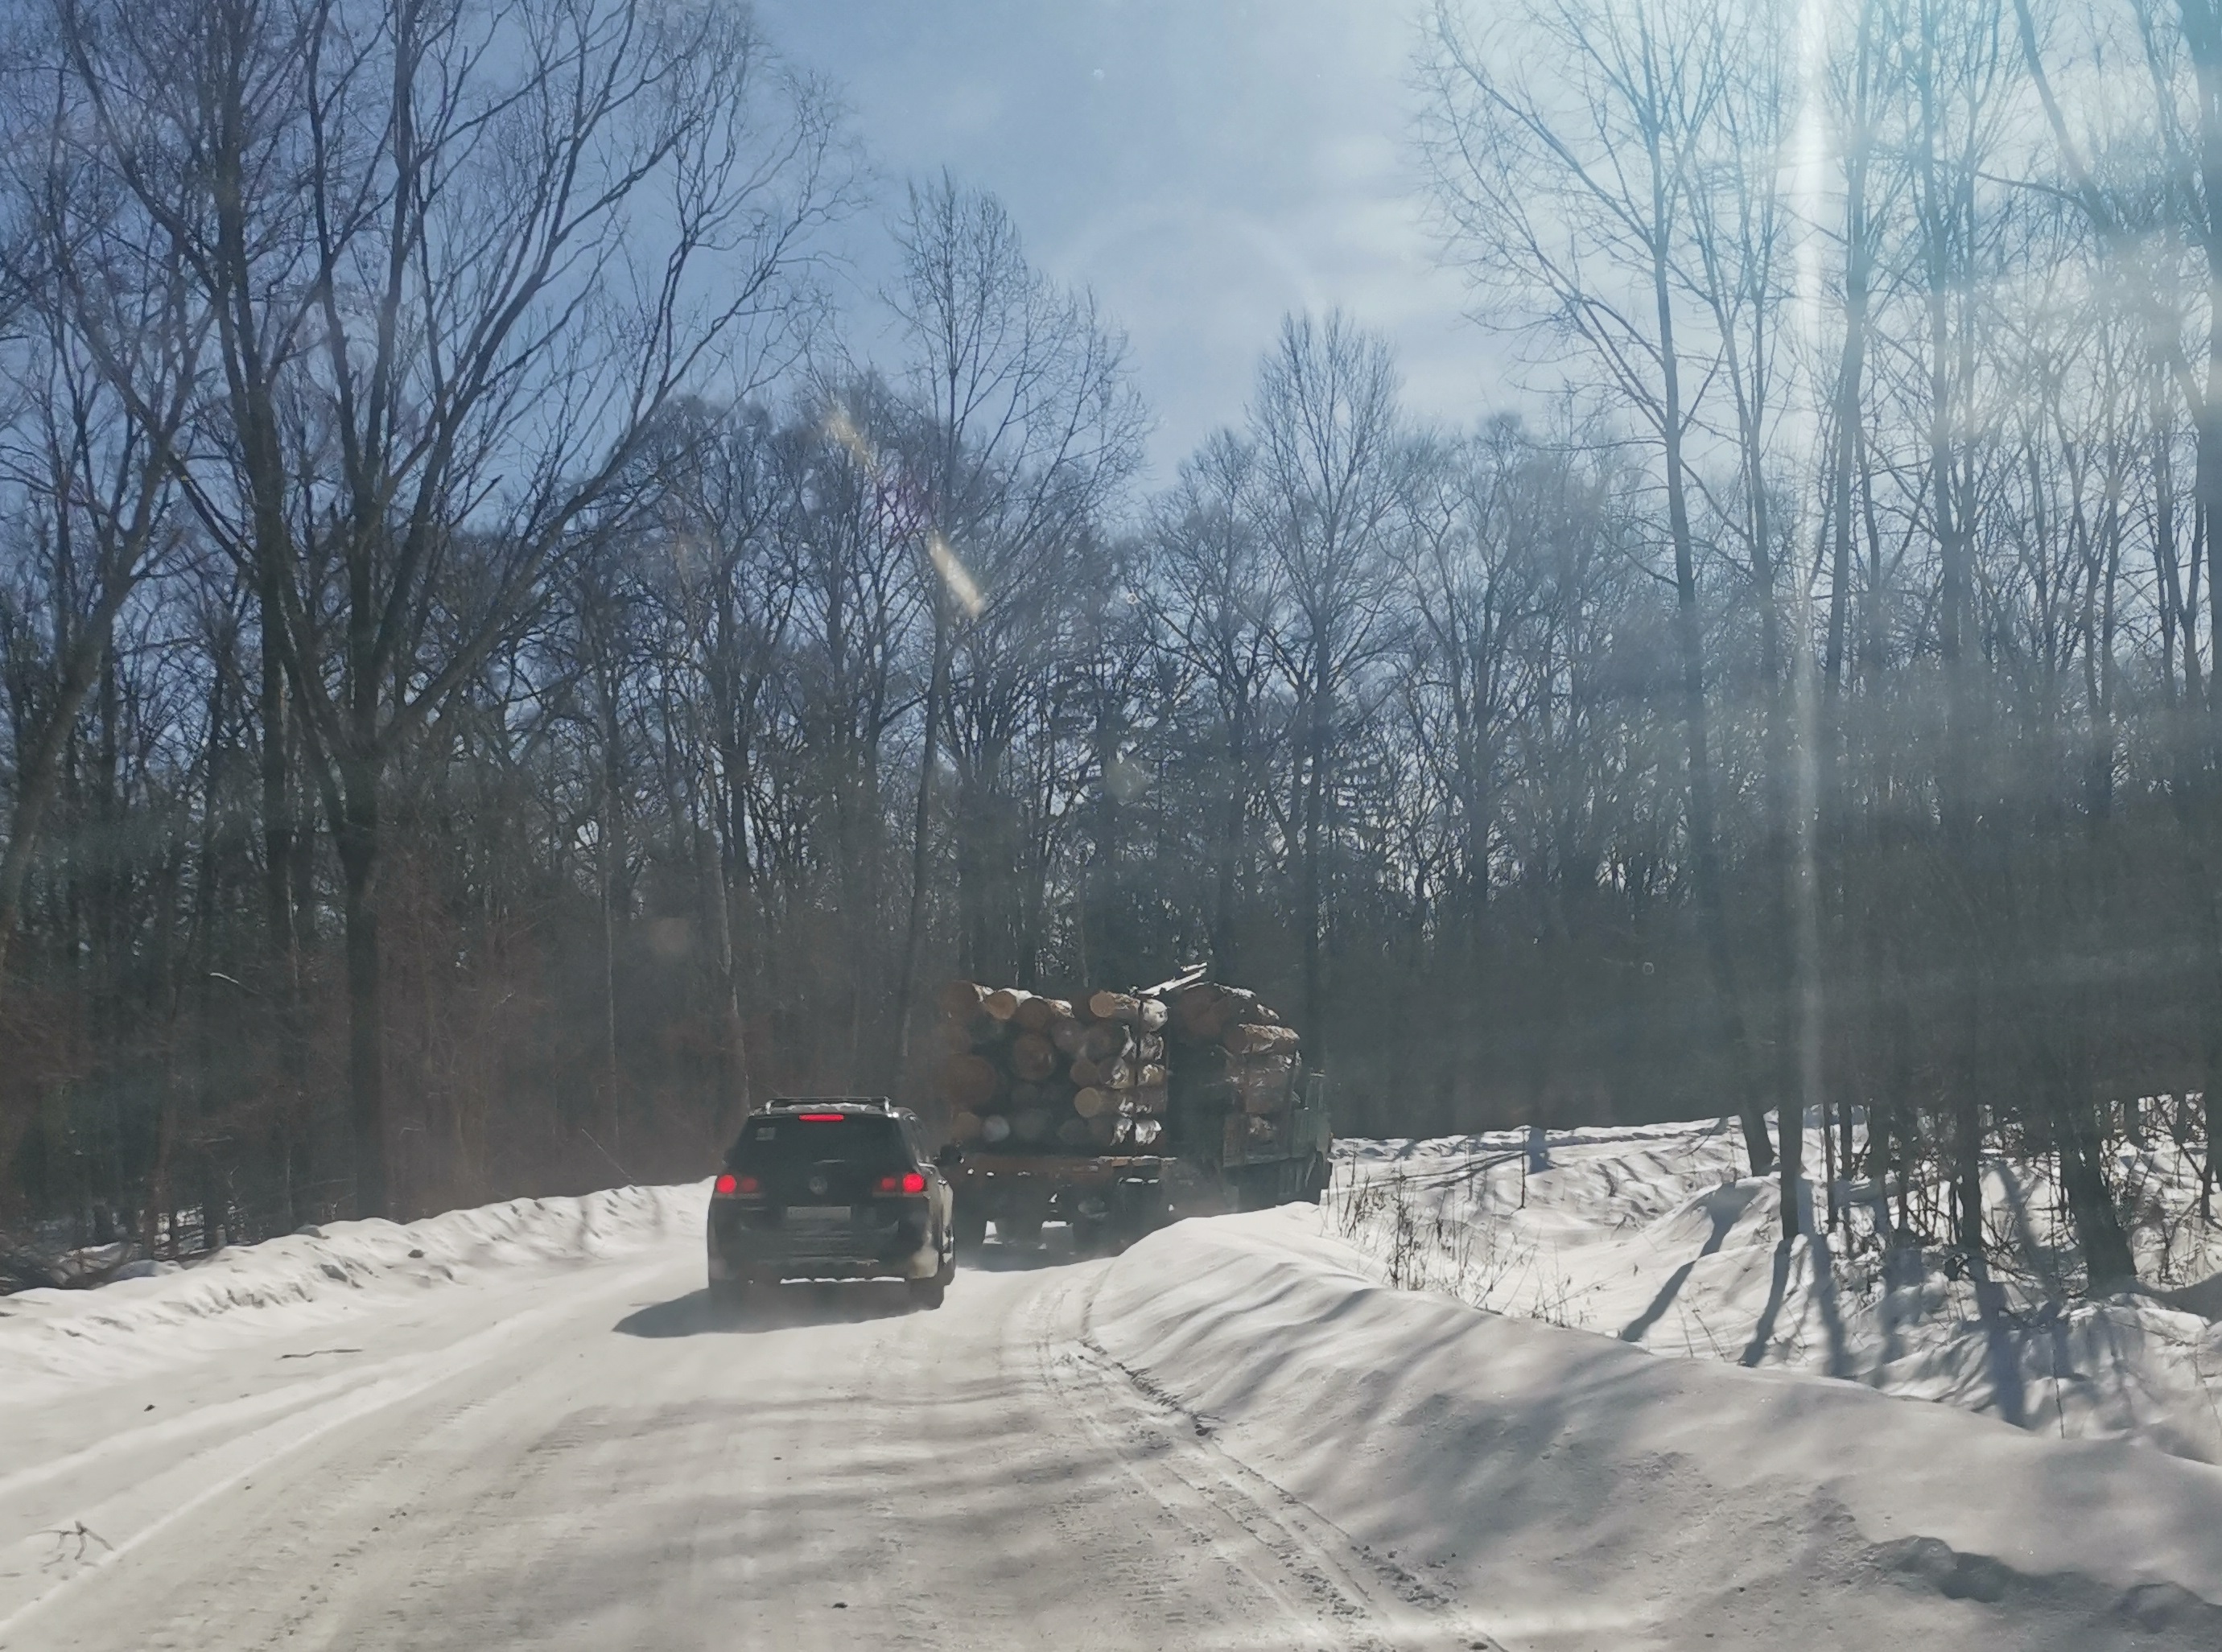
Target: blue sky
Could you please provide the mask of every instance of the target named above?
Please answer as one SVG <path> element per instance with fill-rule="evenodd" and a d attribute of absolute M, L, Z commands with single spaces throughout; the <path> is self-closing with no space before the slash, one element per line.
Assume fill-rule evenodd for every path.
<path fill-rule="evenodd" d="M 1258 360 L 1285 311 L 1340 305 L 1396 345 L 1414 410 L 1462 425 L 1513 399 L 1501 385 L 1503 350 L 1462 317 L 1465 288 L 1455 273 L 1438 267 L 1409 141 L 1418 0 L 757 0 L 760 16 L 788 54 L 838 83 L 892 204 L 905 178 L 950 168 L 962 181 L 995 191 L 1011 210 L 1037 263 L 1065 281 L 1088 283 L 1131 336 L 1137 381 L 1158 420 L 1151 450 L 1158 482 L 1215 425 L 1240 418 Z M 877 225 L 853 236 L 858 286 L 867 293 L 881 279 Z"/>

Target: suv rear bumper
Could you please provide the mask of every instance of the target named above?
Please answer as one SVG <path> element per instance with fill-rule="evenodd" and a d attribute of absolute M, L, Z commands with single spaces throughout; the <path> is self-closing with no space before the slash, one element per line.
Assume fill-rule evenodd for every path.
<path fill-rule="evenodd" d="M 753 1226 L 712 1211 L 706 1241 L 708 1277 L 713 1282 L 775 1282 L 785 1278 L 931 1278 L 941 1271 L 942 1258 L 930 1232 L 920 1232 L 925 1224 L 907 1219 L 886 1227 L 859 1223 L 845 1232 L 793 1233 L 777 1226 Z"/>

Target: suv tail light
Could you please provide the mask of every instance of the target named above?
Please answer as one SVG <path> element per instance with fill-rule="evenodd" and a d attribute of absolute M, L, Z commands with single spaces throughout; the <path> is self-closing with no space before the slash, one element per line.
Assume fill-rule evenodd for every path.
<path fill-rule="evenodd" d="M 728 1197 L 755 1195 L 760 1191 L 760 1183 L 757 1178 L 751 1176 L 737 1176 L 731 1171 L 719 1174 L 713 1184 L 713 1197 Z"/>
<path fill-rule="evenodd" d="M 926 1180 L 923 1174 L 915 1170 L 903 1173 L 885 1175 L 878 1179 L 877 1192 L 887 1195 L 921 1195 L 926 1190 Z"/>

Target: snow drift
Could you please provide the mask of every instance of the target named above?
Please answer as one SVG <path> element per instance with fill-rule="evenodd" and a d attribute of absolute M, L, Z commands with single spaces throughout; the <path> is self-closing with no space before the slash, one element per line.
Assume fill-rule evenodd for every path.
<path fill-rule="evenodd" d="M 122 1279 L 93 1291 L 34 1290 L 0 1298 L 0 1400 L 28 1403 L 60 1391 L 147 1374 L 253 1340 L 334 1325 L 443 1285 L 468 1282 L 495 1270 L 561 1267 L 630 1255 L 701 1230 L 706 1184 L 663 1187 L 625 1187 L 578 1197 L 519 1200 L 448 1213 L 404 1225 L 381 1220 L 337 1222 L 317 1230 L 223 1250 L 189 1267 L 167 1267 L 150 1277 Z"/>
<path fill-rule="evenodd" d="M 1455 1595 L 1509 1648 L 1865 1647 L 1943 1643 L 1984 1649 L 2203 1648 L 2222 1638 L 2222 1471 L 2125 1442 L 2052 1440 L 1945 1407 L 1910 1404 L 1844 1381 L 1651 1356 L 1623 1341 L 1482 1313 L 1463 1302 L 1380 1284 L 1376 1264 L 1320 1229 L 1316 1212 L 1291 1209 L 1178 1225 L 1141 1242 L 1110 1267 L 1090 1314 L 1099 1346 L 1243 1463 L 1335 1521 L 1422 1594 Z"/>

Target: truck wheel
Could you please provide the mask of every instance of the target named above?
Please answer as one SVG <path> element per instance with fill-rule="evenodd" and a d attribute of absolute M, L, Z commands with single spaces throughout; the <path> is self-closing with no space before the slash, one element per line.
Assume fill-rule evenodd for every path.
<path fill-rule="evenodd" d="M 943 1305 L 945 1289 L 945 1281 L 939 1276 L 921 1279 L 911 1279 L 906 1282 L 909 1297 L 915 1305 L 928 1310 L 938 1309 Z"/>
<path fill-rule="evenodd" d="M 1079 1257 L 1092 1257 L 1101 1253 L 1104 1247 L 1108 1223 L 1102 1218 L 1079 1218 L 1070 1224 L 1073 1253 Z"/>
<path fill-rule="evenodd" d="M 1164 1226 L 1171 1218 L 1166 1195 L 1161 1185 L 1148 1185 L 1133 1190 L 1133 1196 L 1114 1209 L 1112 1228 L 1117 1248 L 1123 1251 L 1130 1244 Z"/>
<path fill-rule="evenodd" d="M 1007 1244 L 1029 1246 L 1039 1245 L 1041 1237 L 1042 1218 L 1037 1216 L 999 1216 L 995 1219 L 998 1235 Z"/>
<path fill-rule="evenodd" d="M 1307 1170 L 1300 1197 L 1305 1202 L 1315 1204 L 1320 1203 L 1328 1186 L 1331 1178 L 1331 1169 L 1324 1155 L 1315 1154 Z"/>
<path fill-rule="evenodd" d="M 1133 1220 L 1123 1226 L 1119 1236 L 1119 1247 L 1121 1251 L 1165 1225 L 1168 1217 L 1160 1206 L 1144 1209 L 1136 1212 Z"/>
<path fill-rule="evenodd" d="M 712 1303 L 719 1310 L 730 1312 L 740 1309 L 750 1301 L 751 1295 L 750 1282 L 745 1279 L 712 1279 L 708 1282 L 708 1291 Z"/>
<path fill-rule="evenodd" d="M 963 1251 L 975 1251 L 984 1242 L 988 1217 L 970 1201 L 960 1201 L 955 1208 L 952 1218 L 952 1231 L 955 1248 Z"/>

